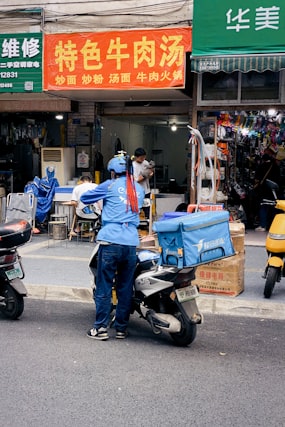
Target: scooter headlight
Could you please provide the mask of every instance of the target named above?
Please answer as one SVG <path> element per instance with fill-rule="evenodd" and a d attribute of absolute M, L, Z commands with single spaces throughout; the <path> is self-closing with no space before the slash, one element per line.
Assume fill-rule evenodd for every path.
<path fill-rule="evenodd" d="M 280 234 L 270 233 L 269 232 L 268 237 L 275 240 L 285 240 L 285 236 L 284 234 Z"/>

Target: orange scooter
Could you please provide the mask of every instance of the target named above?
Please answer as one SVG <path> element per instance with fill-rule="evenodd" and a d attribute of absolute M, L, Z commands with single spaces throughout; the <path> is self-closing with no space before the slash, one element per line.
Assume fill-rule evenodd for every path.
<path fill-rule="evenodd" d="M 276 282 L 280 282 L 282 277 L 285 277 L 284 258 L 285 260 L 285 200 L 278 200 L 276 193 L 279 187 L 276 183 L 267 179 L 266 184 L 271 190 L 274 196 L 275 201 L 269 200 L 263 200 L 263 203 L 274 206 L 277 209 L 284 212 L 276 214 L 273 220 L 268 233 L 265 244 L 268 255 L 267 263 L 264 274 L 262 277 L 266 279 L 264 290 L 264 298 L 270 298 L 271 296 Z"/>

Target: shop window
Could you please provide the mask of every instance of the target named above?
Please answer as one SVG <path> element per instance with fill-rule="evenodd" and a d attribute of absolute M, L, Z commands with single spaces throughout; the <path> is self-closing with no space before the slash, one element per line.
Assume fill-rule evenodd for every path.
<path fill-rule="evenodd" d="M 258 73 L 253 71 L 246 73 L 242 73 L 241 80 L 241 100 L 255 100 L 274 99 L 279 100 L 279 73 L 277 72 L 266 71 L 262 73 Z"/>
<path fill-rule="evenodd" d="M 238 71 L 230 74 L 222 73 L 221 72 L 216 74 L 208 73 L 202 73 L 202 100 L 236 100 L 238 96 Z"/>
<path fill-rule="evenodd" d="M 220 72 L 215 74 L 211 73 L 203 73 L 198 75 L 198 105 L 213 105 L 213 101 L 222 105 L 230 102 L 234 104 L 241 104 L 257 102 L 260 104 L 264 104 L 273 102 L 277 104 L 280 103 L 280 87 L 281 73 L 268 71 L 261 73 L 253 71 L 246 73 L 237 72 L 230 73 Z"/>

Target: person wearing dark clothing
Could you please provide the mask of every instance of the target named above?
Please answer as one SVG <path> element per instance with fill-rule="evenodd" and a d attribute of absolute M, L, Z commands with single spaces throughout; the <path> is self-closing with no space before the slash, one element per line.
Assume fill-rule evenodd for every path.
<path fill-rule="evenodd" d="M 273 219 L 275 210 L 274 207 L 267 204 L 261 203 L 265 199 L 270 200 L 274 200 L 273 194 L 271 190 L 266 183 L 267 178 L 268 179 L 276 183 L 280 186 L 281 182 L 280 169 L 275 159 L 266 153 L 262 157 L 261 163 L 256 171 L 255 178 L 255 191 L 259 205 L 259 216 L 260 226 L 255 229 L 257 231 L 264 231 L 268 230 Z"/>

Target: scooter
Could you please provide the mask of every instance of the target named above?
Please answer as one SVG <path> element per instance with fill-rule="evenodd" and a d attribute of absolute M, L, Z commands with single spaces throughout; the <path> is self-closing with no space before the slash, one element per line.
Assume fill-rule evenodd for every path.
<path fill-rule="evenodd" d="M 17 219 L 0 225 L 0 312 L 7 318 L 14 320 L 20 317 L 24 309 L 24 297 L 27 296 L 27 291 L 22 281 L 24 277 L 24 271 L 21 261 L 21 257 L 18 253 L 17 248 L 29 241 L 31 237 L 32 227 L 26 220 Z"/>
<path fill-rule="evenodd" d="M 197 324 L 202 324 L 202 315 L 199 311 L 196 300 L 199 295 L 197 287 L 191 284 L 195 277 L 195 267 L 179 268 L 172 266 L 163 266 L 159 265 L 159 252 L 143 249 L 137 251 L 137 263 L 134 278 L 134 290 L 132 302 L 132 314 L 136 312 L 150 324 L 153 334 L 159 334 L 163 331 L 169 333 L 176 345 L 181 346 L 188 346 L 193 342 L 196 336 Z M 90 258 L 89 264 L 89 268 L 94 277 L 94 293 L 96 288 L 97 257 L 99 246 L 97 242 Z M 116 281 L 114 281 L 113 291 L 112 289 L 111 311 L 116 309 Z M 114 323 L 115 315 L 110 323 L 110 327 Z"/>
<path fill-rule="evenodd" d="M 280 282 L 282 277 L 285 277 L 284 259 L 285 257 L 285 200 L 278 200 L 276 192 L 280 187 L 274 182 L 267 179 L 266 184 L 272 191 L 275 200 L 263 200 L 262 203 L 273 206 L 277 209 L 283 211 L 283 213 L 277 213 L 272 222 L 267 236 L 265 244 L 268 256 L 267 264 L 264 273 L 262 277 L 266 279 L 264 290 L 264 298 L 270 298 L 271 296 L 276 282 Z"/>

